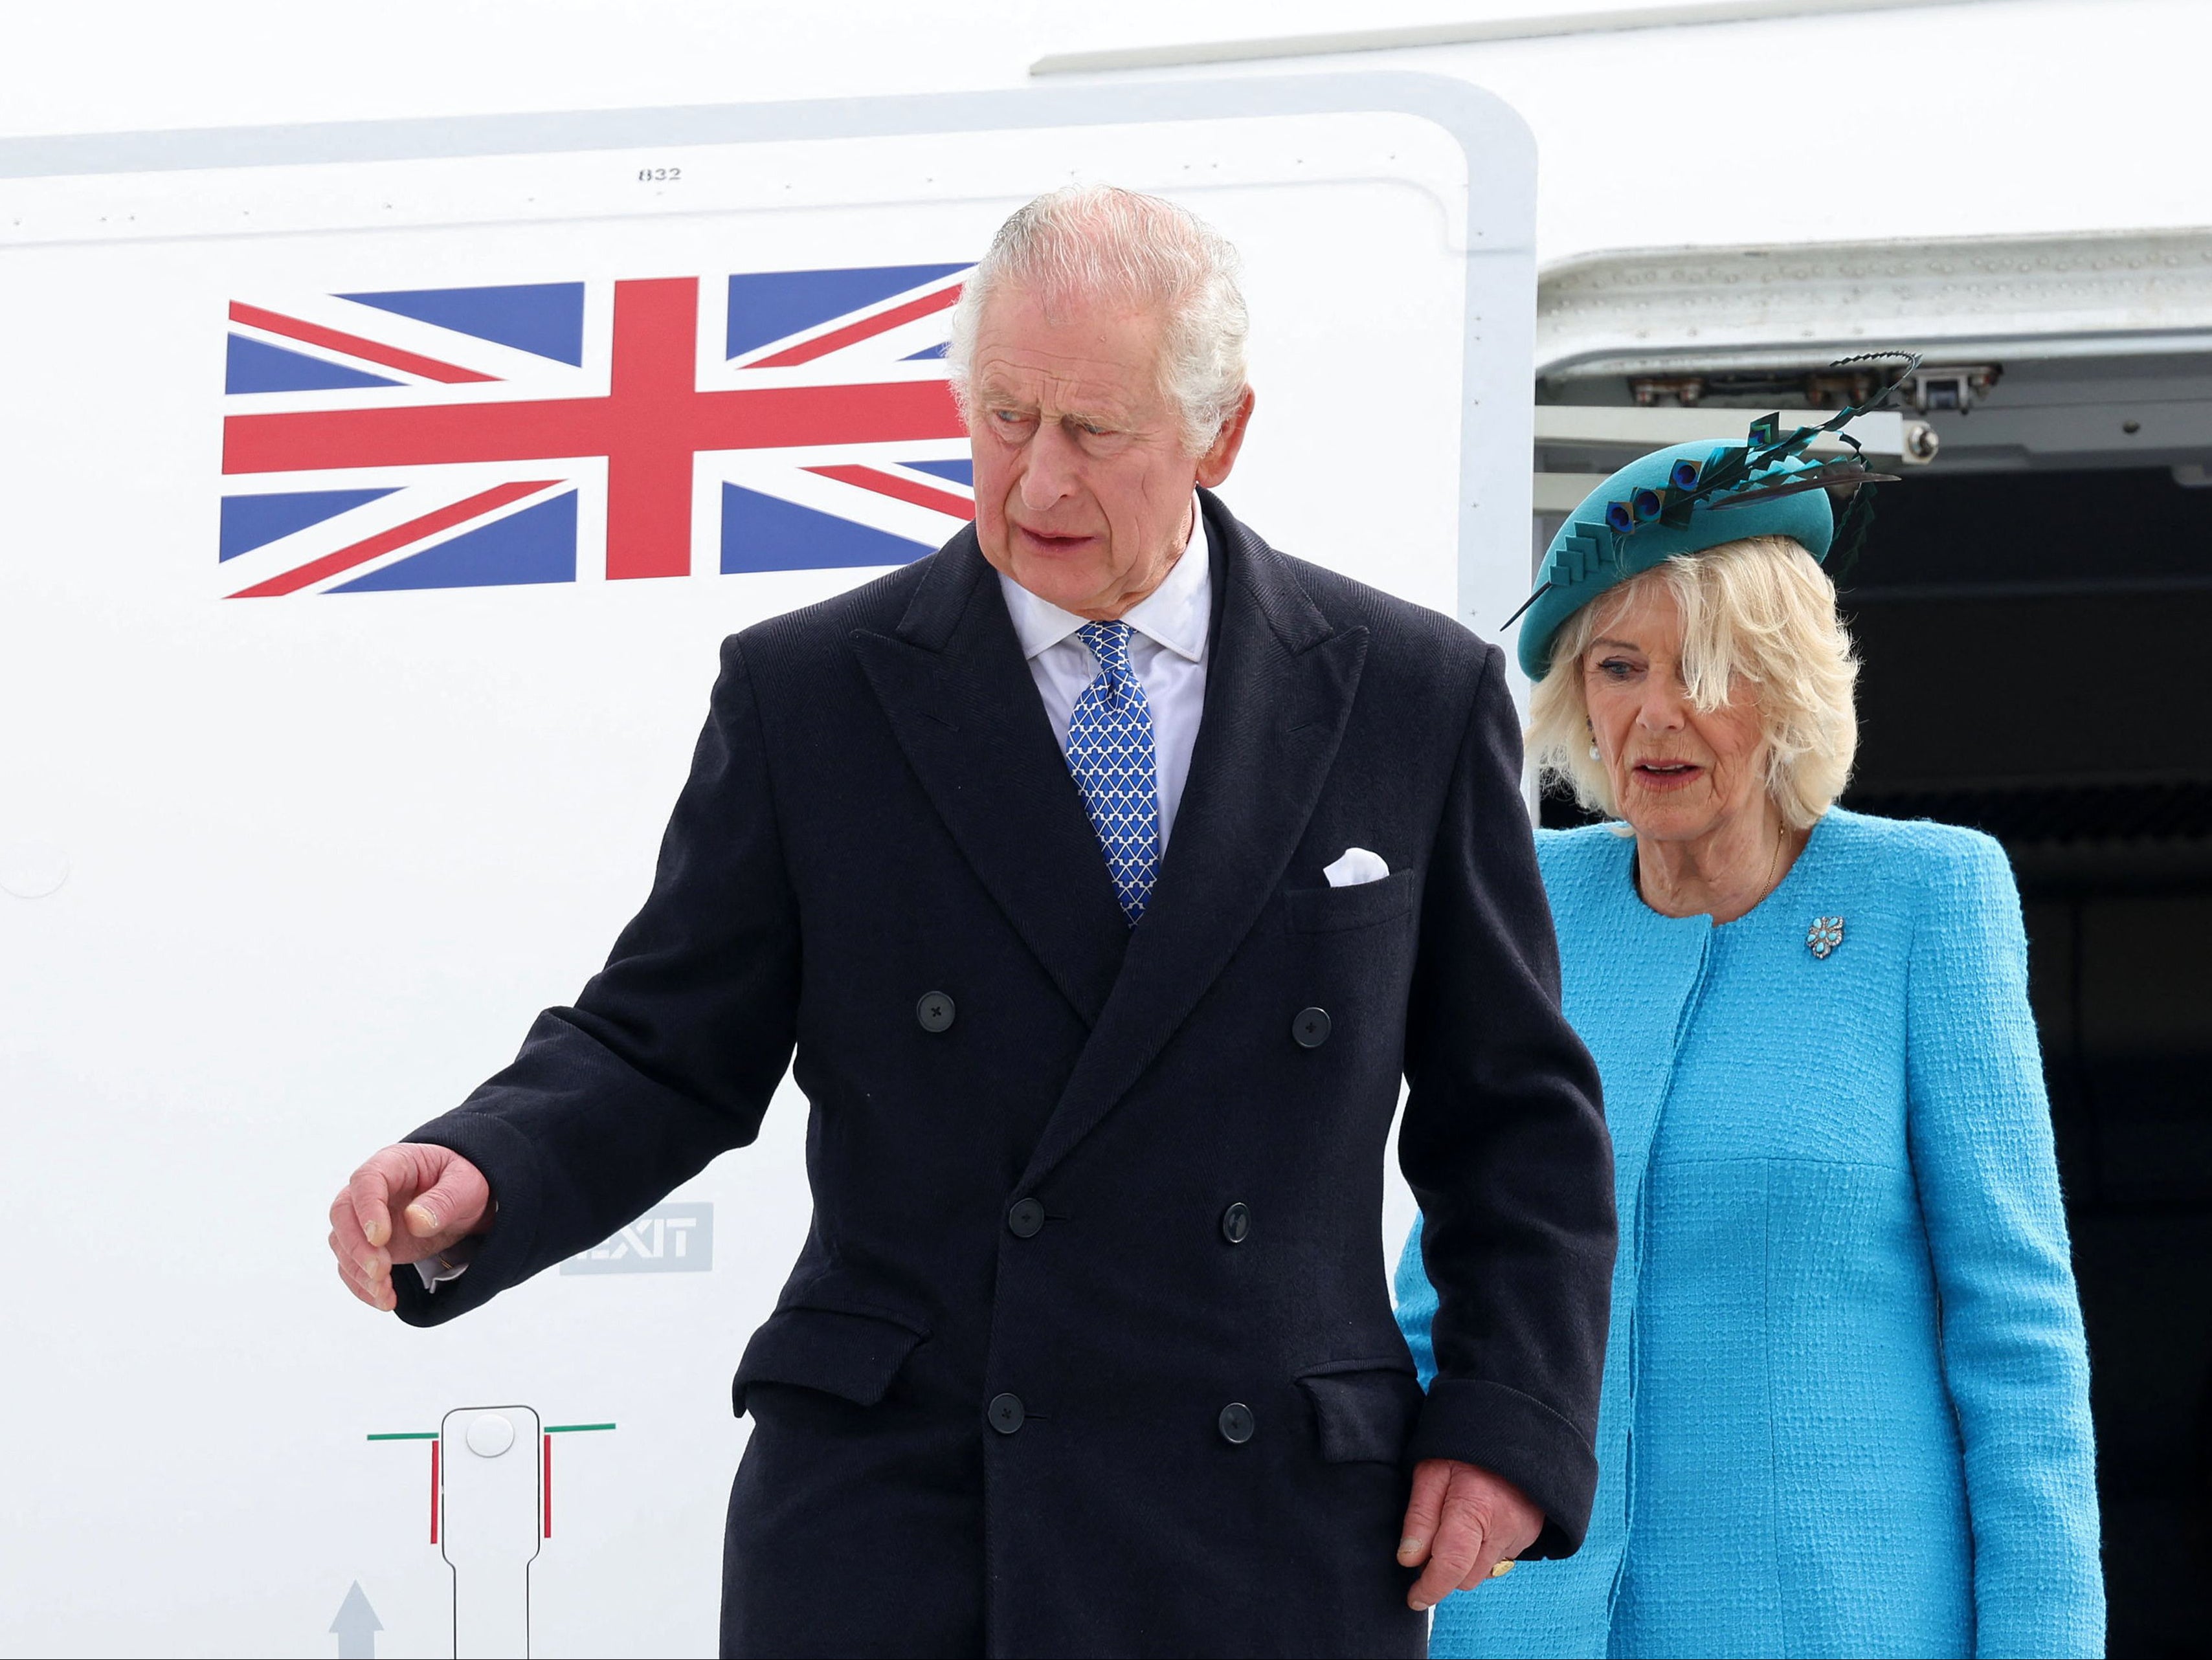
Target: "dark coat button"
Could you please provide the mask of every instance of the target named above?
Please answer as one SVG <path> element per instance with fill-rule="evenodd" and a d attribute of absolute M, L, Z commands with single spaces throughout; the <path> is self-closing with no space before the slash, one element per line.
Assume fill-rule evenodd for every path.
<path fill-rule="evenodd" d="M 1047 1219 L 1043 1205 L 1034 1198 L 1024 1198 L 1014 1203 L 1007 1214 L 1007 1226 L 1012 1233 L 1022 1239 L 1032 1238 L 1042 1230 Z"/>
<path fill-rule="evenodd" d="M 953 1024 L 955 1015 L 955 1003 L 950 997 L 938 991 L 924 994 L 915 1006 L 916 1019 L 925 1031 L 933 1033 L 943 1033 Z"/>
<path fill-rule="evenodd" d="M 1233 1403 L 1222 1409 L 1218 1420 L 1219 1432 L 1224 1439 L 1233 1445 L 1243 1445 L 1251 1440 L 1255 1430 L 1255 1421 L 1250 1408 L 1241 1403 Z"/>
<path fill-rule="evenodd" d="M 1020 1398 L 1012 1393 L 1002 1393 L 994 1396 L 989 1403 L 987 1411 L 988 1421 L 994 1430 L 1004 1435 L 1012 1435 L 1021 1429 L 1025 1420 L 1025 1410 Z"/>
<path fill-rule="evenodd" d="M 1300 1011 L 1292 1022 L 1291 1032 L 1295 1040 L 1300 1046 L 1309 1049 L 1316 1048 L 1327 1041 L 1331 1032 L 1331 1020 L 1327 1011 L 1317 1007 L 1310 1007 Z"/>
<path fill-rule="evenodd" d="M 1241 1244 L 1248 1237 L 1250 1223 L 1250 1210 L 1245 1203 L 1238 1202 L 1230 1205 L 1224 1213 L 1219 1225 L 1223 1237 L 1232 1245 Z"/>

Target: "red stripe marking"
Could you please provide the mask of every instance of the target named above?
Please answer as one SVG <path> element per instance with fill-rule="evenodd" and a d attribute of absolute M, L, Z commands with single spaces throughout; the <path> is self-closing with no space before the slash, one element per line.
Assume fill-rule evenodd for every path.
<path fill-rule="evenodd" d="M 352 335 L 239 302 L 233 302 L 229 308 L 230 320 L 446 384 L 495 381 L 494 377 Z"/>
<path fill-rule="evenodd" d="M 706 445 L 684 433 L 695 426 L 697 336 L 696 279 L 659 279 L 620 283 L 614 320 L 609 400 L 600 445 L 607 457 L 606 573 L 609 579 L 684 576 L 690 574 L 692 495 L 695 451 Z"/>
<path fill-rule="evenodd" d="M 860 321 L 746 366 L 756 368 L 791 367 L 803 364 L 909 321 L 948 308 L 957 302 L 962 288 L 957 284 Z"/>
<path fill-rule="evenodd" d="M 894 442 L 967 436 L 945 381 L 931 379 L 884 384 L 778 388 L 686 394 L 682 402 L 623 411 L 606 397 L 235 415 L 226 420 L 223 473 L 234 475 L 315 470 L 559 459 L 606 454 L 627 439 L 683 451 Z"/>
<path fill-rule="evenodd" d="M 552 1464 L 552 1443 L 550 1433 L 542 1437 L 544 1446 L 543 1495 L 543 1536 L 549 1539 L 551 1536 L 552 1506 L 551 1495 Z"/>
<path fill-rule="evenodd" d="M 974 519 L 975 506 L 969 499 L 863 465 L 843 464 L 812 467 L 806 470 L 965 520 Z"/>
<path fill-rule="evenodd" d="M 440 1501 L 441 1496 L 440 1476 L 440 1455 L 441 1441 L 434 1439 L 430 1445 L 431 1488 L 430 1493 L 430 1542 L 434 1546 L 439 1542 Z"/>
<path fill-rule="evenodd" d="M 526 481 L 501 485 L 338 550 L 235 593 L 229 597 L 263 597 L 289 594 L 324 579 L 363 563 L 384 553 L 539 491 L 560 481 Z"/>

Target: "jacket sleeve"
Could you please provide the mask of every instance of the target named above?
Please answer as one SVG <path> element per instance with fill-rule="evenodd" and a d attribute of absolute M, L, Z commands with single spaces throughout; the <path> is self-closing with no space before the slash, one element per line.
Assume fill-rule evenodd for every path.
<path fill-rule="evenodd" d="M 1399 1141 L 1401 1167 L 1424 1215 L 1421 1251 L 1437 1300 L 1430 1330 L 1435 1373 L 1413 1439 L 1413 1457 L 1446 1457 L 1481 1466 L 1513 1481 L 1545 1511 L 1547 1525 L 1530 1557 L 1567 1555 L 1581 1543 L 1597 1481 L 1594 1445 L 1616 1238 L 1611 1151 L 1595 1065 L 1561 1013 L 1557 946 L 1520 784 L 1521 744 L 1497 649 L 1487 646 L 1427 875 L 1407 1037 L 1407 1100 Z"/>
<path fill-rule="evenodd" d="M 793 1050 L 799 978 L 799 933 L 751 685 L 738 641 L 726 640 L 708 721 L 665 836 L 650 895 L 573 1007 L 550 1009 L 536 1020 L 514 1061 L 450 1112 L 406 1138 L 453 1148 L 484 1172 L 498 1210 L 465 1274 L 427 1293 L 411 1273 L 394 1275 L 402 1319 L 425 1326 L 451 1318 L 615 1232 L 724 1150 L 751 1142 Z"/>
<path fill-rule="evenodd" d="M 1941 1300 L 1942 1363 L 1961 1435 L 1973 1548 L 1978 1652 L 1982 1656 L 2102 1654 L 2105 1619 L 2086 1349 L 2058 1184 L 2052 1133 L 2027 989 L 2026 941 L 2012 875 L 1999 845 L 1982 836 L 1948 835 L 1926 869 L 1909 969 L 1908 1107 L 1911 1151 Z"/>

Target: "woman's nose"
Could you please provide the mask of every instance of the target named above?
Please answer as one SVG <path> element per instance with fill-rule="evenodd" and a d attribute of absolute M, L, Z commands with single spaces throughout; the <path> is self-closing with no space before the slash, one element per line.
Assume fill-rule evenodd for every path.
<path fill-rule="evenodd" d="M 1654 675 L 1649 680 L 1638 712 L 1638 725 L 1650 730 L 1671 730 L 1680 729 L 1685 723 L 1684 705 L 1685 694 L 1681 688 Z"/>

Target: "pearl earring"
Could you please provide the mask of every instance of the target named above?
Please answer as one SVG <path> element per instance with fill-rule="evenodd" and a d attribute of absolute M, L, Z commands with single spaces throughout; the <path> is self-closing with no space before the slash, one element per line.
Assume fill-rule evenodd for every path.
<path fill-rule="evenodd" d="M 1590 747 L 1589 752 L 1589 758 L 1592 760 L 1599 760 L 1601 757 L 1598 747 L 1594 742 Z"/>

